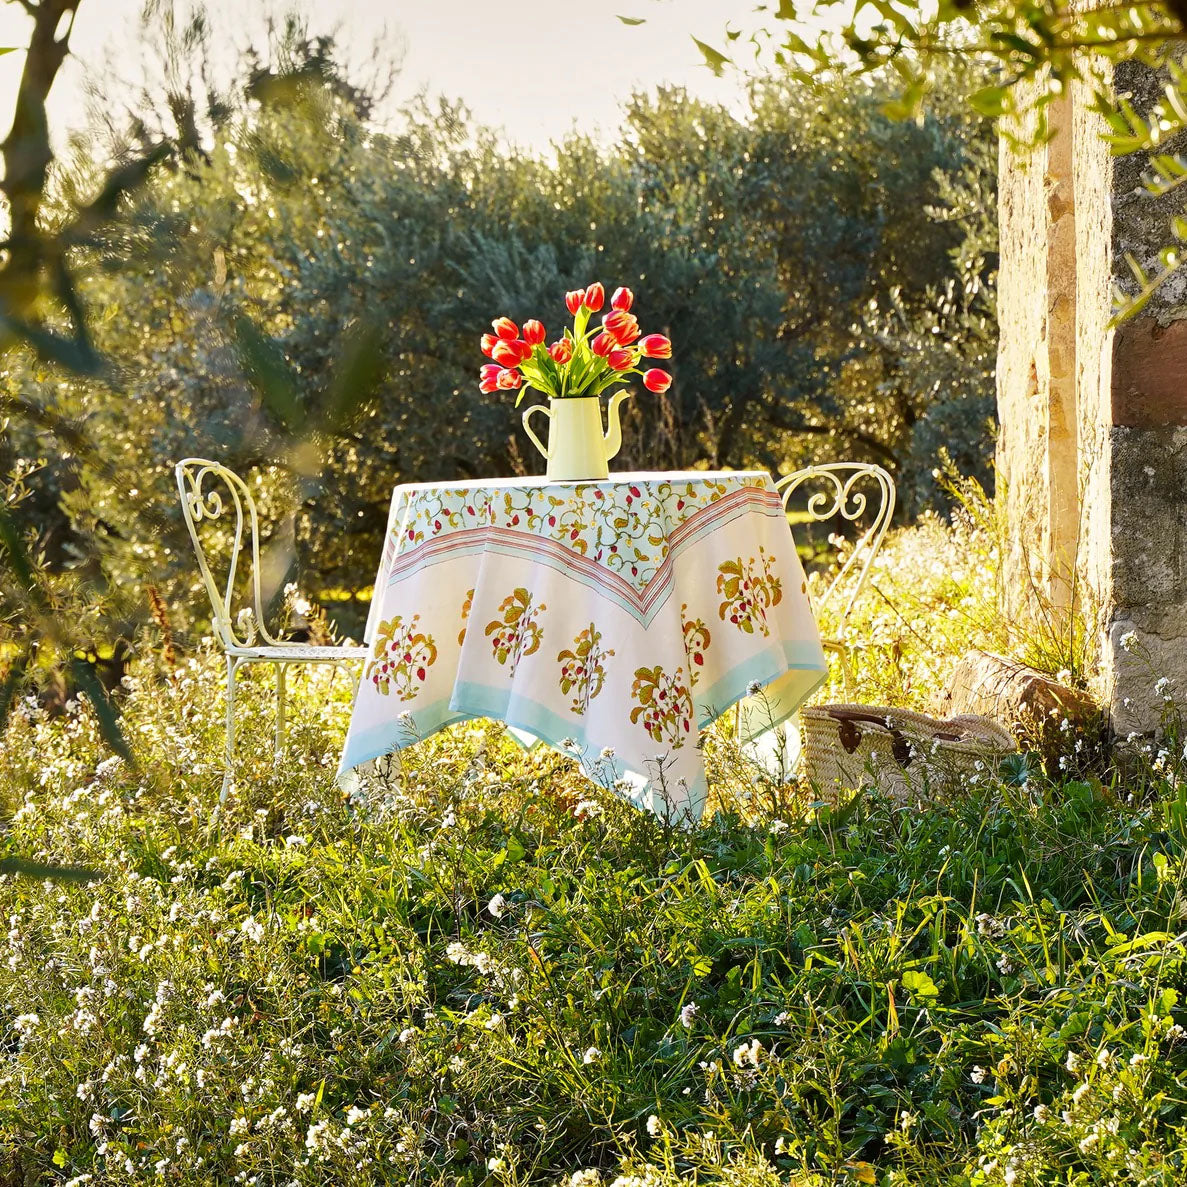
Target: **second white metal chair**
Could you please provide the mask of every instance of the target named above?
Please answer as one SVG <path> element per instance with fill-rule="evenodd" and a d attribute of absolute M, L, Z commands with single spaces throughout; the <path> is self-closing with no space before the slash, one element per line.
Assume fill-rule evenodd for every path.
<path fill-rule="evenodd" d="M 225 767 L 220 803 L 225 799 L 233 781 L 235 688 L 237 669 L 242 665 L 268 663 L 276 666 L 277 700 L 275 743 L 277 758 L 283 749 L 286 704 L 285 669 L 288 665 L 308 663 L 352 664 L 364 662 L 368 650 L 361 646 L 322 646 L 278 639 L 268 630 L 262 579 L 258 513 L 251 492 L 240 477 L 219 463 L 201 458 L 186 458 L 176 464 L 175 472 L 184 518 L 194 547 L 201 576 L 212 607 L 214 632 L 225 654 L 227 670 Z M 202 537 L 202 527 L 225 517 L 222 534 L 227 549 L 225 583 L 216 580 Z M 241 610 L 233 610 L 240 595 L 236 585 L 248 585 Z M 251 572 L 242 573 L 240 563 L 245 555 Z M 357 675 L 351 673 L 352 682 L 357 686 Z"/>
<path fill-rule="evenodd" d="M 824 522 L 835 519 L 859 526 L 859 535 L 823 593 L 814 599 L 815 610 L 829 609 L 835 625 L 833 634 L 823 641 L 825 649 L 838 654 L 847 695 L 852 699 L 853 677 L 848 625 L 854 608 L 868 581 L 873 563 L 883 543 L 894 513 L 896 494 L 895 481 L 884 468 L 875 464 L 854 462 L 833 462 L 808 467 L 789 474 L 777 481 L 776 488 L 781 492 L 785 510 L 790 510 L 795 494 L 803 490 L 808 496 L 802 512 L 808 522 Z"/>

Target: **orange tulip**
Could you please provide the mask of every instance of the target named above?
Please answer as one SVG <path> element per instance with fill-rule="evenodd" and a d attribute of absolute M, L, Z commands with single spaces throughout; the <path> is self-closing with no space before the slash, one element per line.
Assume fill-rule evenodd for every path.
<path fill-rule="evenodd" d="M 605 293 L 603 285 L 599 282 L 595 282 L 586 289 L 584 303 L 591 311 L 596 312 L 601 309 L 604 301 Z"/>
<path fill-rule="evenodd" d="M 671 386 L 672 378 L 667 372 L 657 368 L 647 370 L 643 377 L 644 386 L 650 391 L 658 394 L 666 391 Z"/>

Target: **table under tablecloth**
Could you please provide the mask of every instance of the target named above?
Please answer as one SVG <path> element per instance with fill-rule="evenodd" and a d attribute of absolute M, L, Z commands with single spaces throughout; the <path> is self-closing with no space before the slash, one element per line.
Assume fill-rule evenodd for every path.
<path fill-rule="evenodd" d="M 497 718 L 576 757 L 590 777 L 665 818 L 699 819 L 707 791 L 697 732 L 754 689 L 762 687 L 762 712 L 746 714 L 746 732 L 757 733 L 787 719 L 823 679 L 827 668 L 787 519 L 769 474 L 757 471 L 618 474 L 595 482 L 548 482 L 540 478 L 412 484 L 395 488 L 365 638 L 371 653 L 355 700 L 340 772 L 411 743 L 453 722 L 480 717 Z"/>

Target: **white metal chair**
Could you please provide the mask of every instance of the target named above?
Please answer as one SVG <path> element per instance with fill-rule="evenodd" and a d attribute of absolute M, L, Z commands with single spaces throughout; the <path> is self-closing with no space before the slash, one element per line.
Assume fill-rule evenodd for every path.
<path fill-rule="evenodd" d="M 261 574 L 259 524 L 256 506 L 248 487 L 238 475 L 218 463 L 203 458 L 185 458 L 174 467 L 185 520 L 195 551 L 199 569 L 212 606 L 214 631 L 224 651 L 227 668 L 225 773 L 219 803 L 225 800 L 233 779 L 235 684 L 239 665 L 270 663 L 276 665 L 277 699 L 275 746 L 277 760 L 283 751 L 285 719 L 285 667 L 292 664 L 311 663 L 351 664 L 364 662 L 368 650 L 361 646 L 320 646 L 276 639 L 267 627 Z M 229 541 L 225 584 L 221 586 L 214 576 L 198 526 L 224 517 Z M 236 581 L 244 576 L 249 587 L 243 608 L 234 613 L 237 598 Z M 240 559 L 249 550 L 250 574 L 240 573 Z M 357 675 L 351 673 L 352 682 L 357 689 Z"/>
<path fill-rule="evenodd" d="M 813 466 L 788 474 L 775 483 L 781 493 L 785 510 L 789 510 L 794 495 L 805 487 L 808 495 L 804 512 L 811 523 L 838 519 L 863 526 L 848 555 L 822 594 L 813 600 L 817 610 L 841 603 L 834 615 L 837 625 L 833 637 L 823 640 L 824 648 L 839 655 L 847 697 L 853 698 L 853 678 L 847 622 L 868 580 L 873 562 L 883 543 L 895 510 L 896 488 L 892 476 L 879 465 L 854 462 L 832 462 Z"/>

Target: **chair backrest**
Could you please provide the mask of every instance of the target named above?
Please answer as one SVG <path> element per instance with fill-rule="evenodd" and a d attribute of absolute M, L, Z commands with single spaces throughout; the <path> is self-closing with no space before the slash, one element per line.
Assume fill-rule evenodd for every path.
<path fill-rule="evenodd" d="M 241 477 L 218 463 L 203 458 L 186 458 L 176 463 L 175 472 L 184 518 L 194 547 L 201 576 L 212 605 L 214 631 L 225 648 L 257 645 L 257 634 L 264 643 L 277 644 L 266 623 L 259 537 L 259 523 L 255 501 Z M 221 585 L 203 542 L 202 526 L 224 519 L 220 542 L 227 554 L 218 565 L 219 578 L 226 577 Z M 248 594 L 241 608 L 236 612 L 237 582 L 248 584 Z"/>
<path fill-rule="evenodd" d="M 776 483 L 786 511 L 797 491 L 807 492 L 806 515 L 811 522 L 821 522 L 836 519 L 864 525 L 849 554 L 821 596 L 815 599 L 816 607 L 822 608 L 844 598 L 835 614 L 838 638 L 843 639 L 850 614 L 868 579 L 872 564 L 883 542 L 895 510 L 896 492 L 894 480 L 886 470 L 875 464 L 852 462 L 837 462 L 812 466 L 789 474 Z"/>

